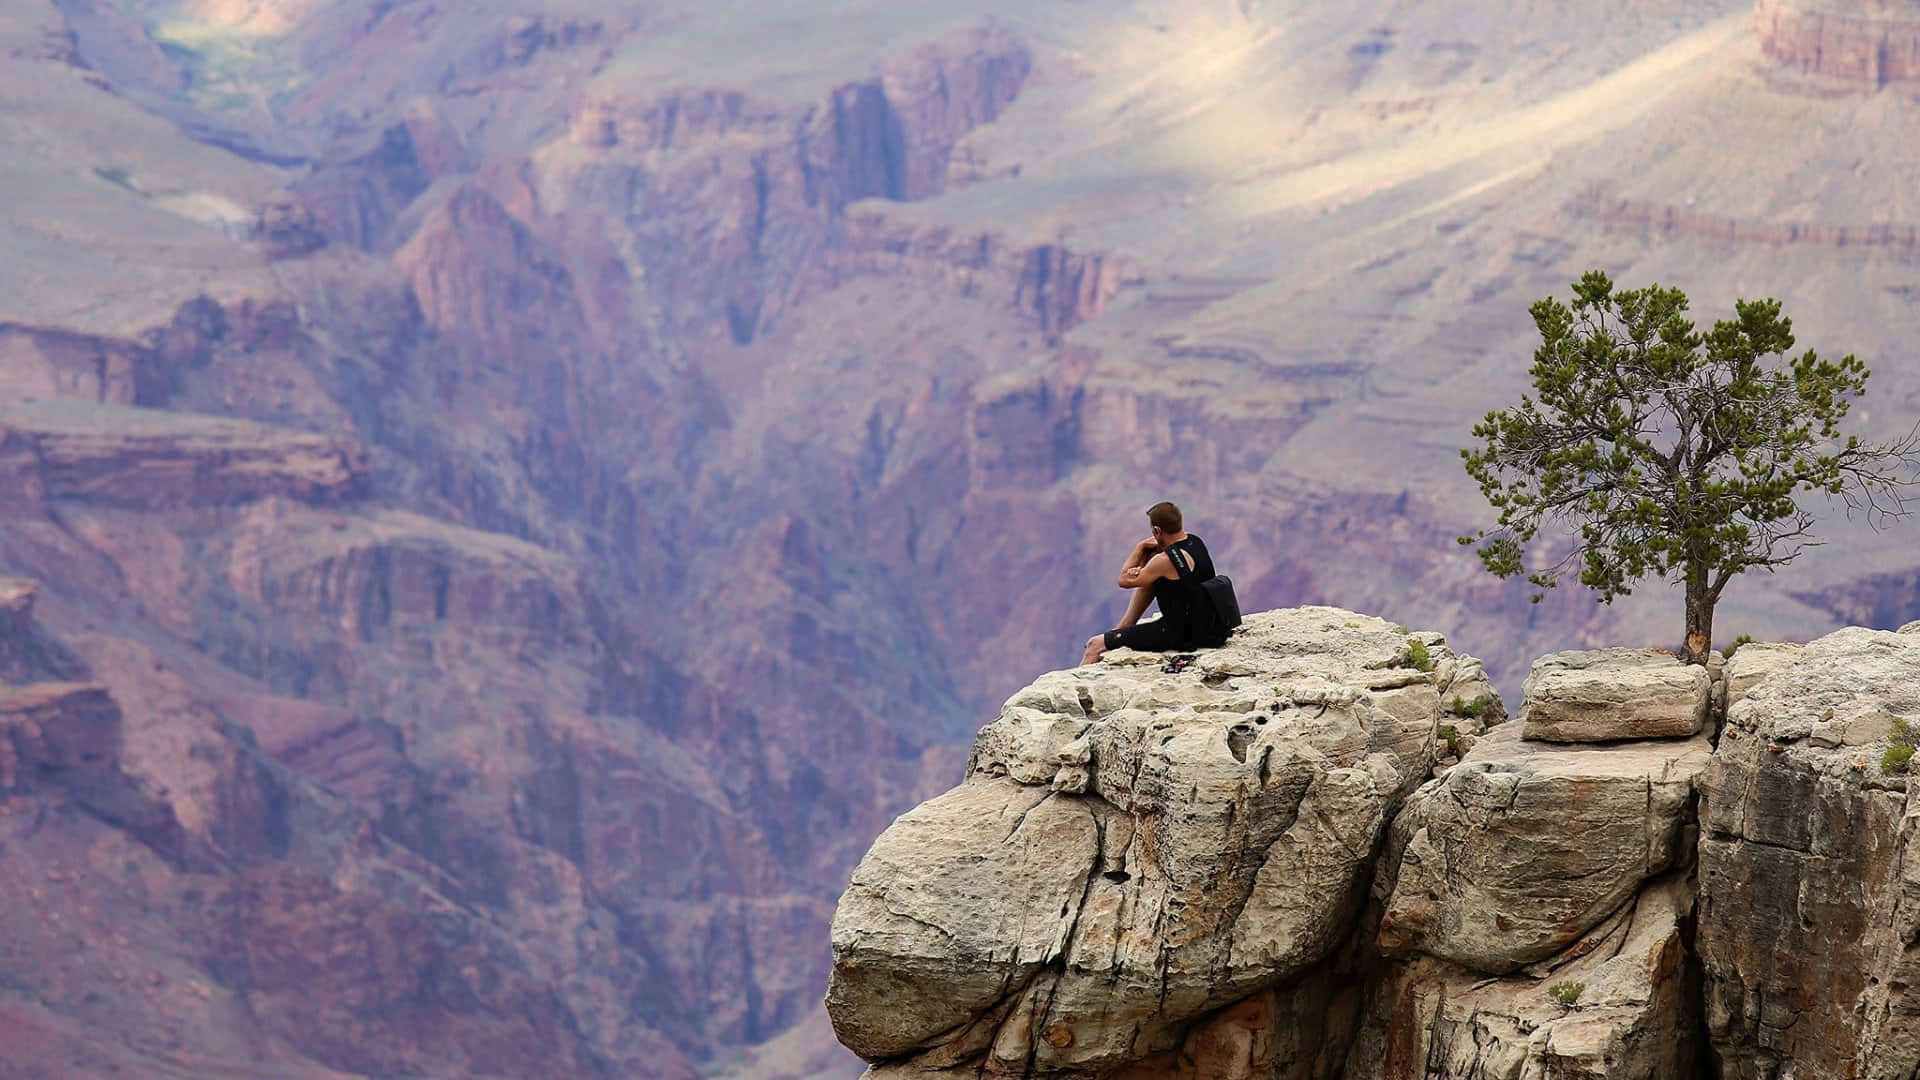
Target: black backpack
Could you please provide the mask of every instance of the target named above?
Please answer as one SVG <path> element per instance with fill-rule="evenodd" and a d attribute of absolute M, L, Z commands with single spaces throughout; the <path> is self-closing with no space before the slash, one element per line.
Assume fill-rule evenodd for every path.
<path fill-rule="evenodd" d="M 1200 598 L 1192 613 L 1195 623 L 1196 636 L 1201 644 L 1216 647 L 1224 643 L 1232 630 L 1241 625 L 1242 618 L 1230 578 L 1225 575 L 1217 574 L 1198 583 Z M 1192 569 L 1184 552 L 1170 548 L 1169 558 L 1181 580 L 1187 579 Z"/>

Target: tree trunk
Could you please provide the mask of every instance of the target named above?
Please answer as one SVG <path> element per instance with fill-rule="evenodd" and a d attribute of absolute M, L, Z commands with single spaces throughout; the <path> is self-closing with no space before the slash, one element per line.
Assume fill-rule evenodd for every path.
<path fill-rule="evenodd" d="M 1681 658 L 1686 663 L 1705 664 L 1711 648 L 1713 613 L 1717 599 L 1709 589 L 1707 567 L 1701 563 L 1688 566 L 1685 585 L 1685 643 Z"/>

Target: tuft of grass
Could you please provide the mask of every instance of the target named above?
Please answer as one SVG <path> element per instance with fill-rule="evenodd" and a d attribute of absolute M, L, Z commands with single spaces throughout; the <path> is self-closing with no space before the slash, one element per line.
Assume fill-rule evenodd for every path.
<path fill-rule="evenodd" d="M 1754 643 L 1755 639 L 1751 634 L 1742 634 L 1735 637 L 1731 643 L 1722 651 L 1723 658 L 1729 660 L 1733 657 L 1738 649 L 1743 645 Z"/>
<path fill-rule="evenodd" d="M 1890 744 L 1881 761 L 1881 769 L 1884 774 L 1907 772 L 1917 746 L 1915 733 L 1904 717 L 1894 717 L 1888 739 Z"/>
<path fill-rule="evenodd" d="M 1489 694 L 1482 694 L 1469 701 L 1455 694 L 1446 708 L 1448 713 L 1470 719 L 1481 719 L 1491 714 L 1494 698 Z"/>
<path fill-rule="evenodd" d="M 1448 756 L 1456 758 L 1461 757 L 1459 742 L 1459 735 L 1457 727 L 1453 725 L 1439 725 L 1436 730 L 1437 737 L 1445 744 Z"/>
<path fill-rule="evenodd" d="M 1382 670 L 1390 668 L 1412 668 L 1422 672 L 1432 672 L 1436 666 L 1426 645 L 1417 639 L 1408 638 L 1406 649 L 1393 658 L 1364 665 L 1365 670 Z"/>
<path fill-rule="evenodd" d="M 1435 664 L 1425 644 L 1417 639 L 1409 638 L 1406 665 L 1422 672 L 1432 672 L 1435 668 Z"/>
<path fill-rule="evenodd" d="M 1585 988 L 1585 983 L 1577 980 L 1561 980 L 1546 986 L 1546 995 L 1563 1009 L 1572 1009 Z"/>

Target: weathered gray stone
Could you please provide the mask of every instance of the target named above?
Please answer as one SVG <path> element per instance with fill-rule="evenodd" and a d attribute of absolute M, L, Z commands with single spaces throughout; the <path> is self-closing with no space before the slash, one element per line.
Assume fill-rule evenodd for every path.
<path fill-rule="evenodd" d="M 1426 953 L 1487 973 L 1504 974 L 1559 953 L 1629 900 L 1646 880 L 1689 858 L 1692 783 L 1709 759 L 1712 747 L 1703 735 L 1687 741 L 1659 740 L 1577 747 L 1521 740 L 1512 724 L 1483 735 L 1464 761 L 1418 790 L 1395 820 L 1376 892 L 1384 901 L 1378 940 L 1392 954 Z"/>
<path fill-rule="evenodd" d="M 1784 1077 L 1856 1077 L 1865 1080 L 1906 1080 L 1920 1061 L 1920 956 L 1910 945 L 1920 938 L 1920 810 L 1910 801 L 1907 776 L 1881 773 L 1886 740 L 1870 740 L 1871 733 L 1892 728 L 1895 718 L 1920 718 L 1920 634 L 1852 629 L 1836 632 L 1806 645 L 1797 662 L 1774 671 L 1731 707 L 1716 755 L 1702 779 L 1698 948 L 1704 971 L 1707 1024 L 1724 1076 L 1738 1080 Z"/>
<path fill-rule="evenodd" d="M 1681 872 L 1653 881 L 1630 903 L 1557 956 L 1523 973 L 1495 979 L 1433 957 L 1417 956 L 1391 966 L 1370 989 L 1371 1011 L 1354 1044 L 1345 1075 L 1356 1080 L 1463 1080 L 1497 1077 L 1518 1080 L 1692 1080 L 1699 1036 L 1696 1019 L 1688 1014 L 1686 946 L 1680 926 L 1692 909 L 1692 882 Z M 1562 982 L 1583 984 L 1571 1007 L 1559 1005 L 1547 991 Z"/>
<path fill-rule="evenodd" d="M 1727 704 L 1729 708 L 1744 698 L 1751 689 L 1774 672 L 1781 670 L 1798 660 L 1804 647 L 1798 644 L 1753 642 L 1741 646 L 1726 662 L 1725 673 Z"/>
<path fill-rule="evenodd" d="M 1646 649 L 1608 649 L 1553 653 L 1535 661 L 1523 686 L 1524 702 L 1520 717 L 1524 738 L 1560 742 L 1593 742 L 1693 736 L 1702 730 L 1710 710 L 1712 679 L 1705 666 L 1684 664 L 1671 654 Z"/>
<path fill-rule="evenodd" d="M 829 1011 L 841 1041 L 868 1059 L 903 1058 L 875 1075 L 913 1077 L 920 1068 L 1103 1075 L 1182 1046 L 1200 1017 L 1298 979 L 1348 936 L 1378 839 L 1399 799 L 1428 773 L 1443 692 L 1461 671 L 1469 688 L 1479 665 L 1451 653 L 1437 634 L 1412 635 L 1381 620 L 1326 607 L 1254 614 L 1226 648 L 1202 651 L 1191 669 L 1167 674 L 1162 655 L 1115 651 L 1095 666 L 1048 674 L 1014 696 L 976 740 L 965 784 L 905 814 L 878 839 L 855 873 L 834 919 Z"/>
<path fill-rule="evenodd" d="M 1506 709 L 1479 660 L 1472 657 L 1458 657 L 1444 689 L 1442 707 L 1446 715 L 1442 722 L 1453 727 L 1460 736 L 1475 736 L 1509 719 Z"/>

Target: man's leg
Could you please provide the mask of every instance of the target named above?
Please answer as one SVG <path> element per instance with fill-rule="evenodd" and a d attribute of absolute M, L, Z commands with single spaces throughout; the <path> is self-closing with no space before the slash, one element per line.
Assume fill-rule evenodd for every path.
<path fill-rule="evenodd" d="M 1130 597 L 1128 609 L 1122 620 L 1117 624 L 1118 628 L 1130 627 L 1136 624 L 1143 615 L 1153 599 L 1152 582 L 1134 588 Z"/>

